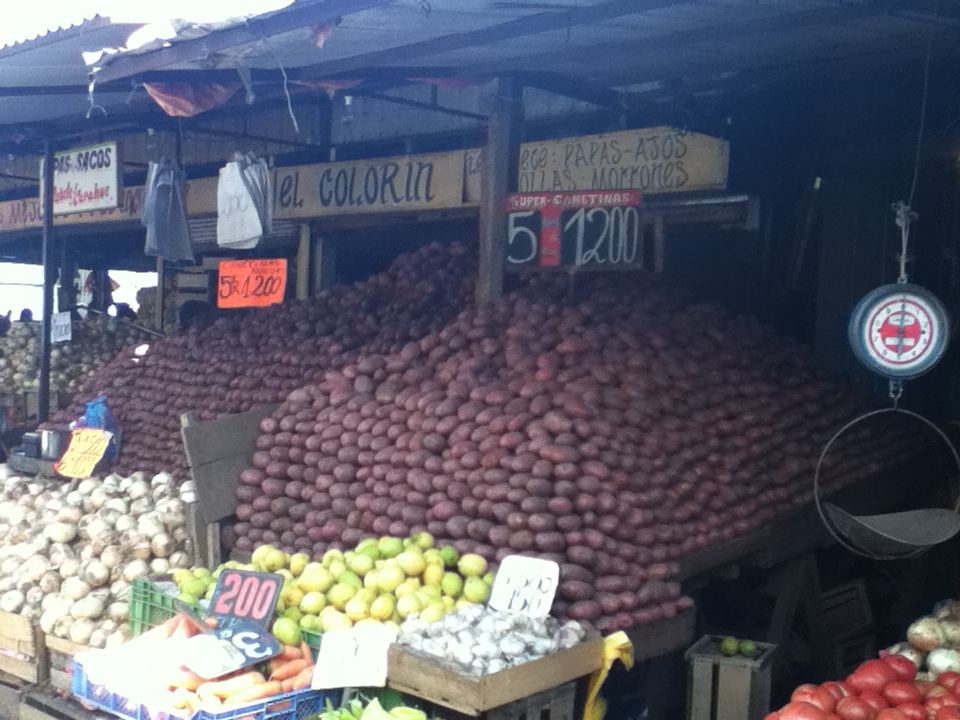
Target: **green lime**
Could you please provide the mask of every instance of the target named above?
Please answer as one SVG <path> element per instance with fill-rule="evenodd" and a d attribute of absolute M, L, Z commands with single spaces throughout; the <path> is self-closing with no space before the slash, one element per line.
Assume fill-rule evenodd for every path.
<path fill-rule="evenodd" d="M 737 654 L 739 650 L 739 641 L 734 637 L 730 636 L 723 639 L 720 644 L 720 653 L 726 656 L 733 656 Z"/>
<path fill-rule="evenodd" d="M 738 650 L 741 655 L 752 658 L 758 654 L 758 649 L 754 641 L 747 640 L 739 642 Z"/>

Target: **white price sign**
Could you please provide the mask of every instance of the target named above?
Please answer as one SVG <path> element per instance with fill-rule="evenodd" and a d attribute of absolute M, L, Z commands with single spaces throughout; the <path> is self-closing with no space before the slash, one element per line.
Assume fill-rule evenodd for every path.
<path fill-rule="evenodd" d="M 315 690 L 351 687 L 382 687 L 386 686 L 388 648 L 397 639 L 397 628 L 371 625 L 327 631 L 323 633 L 311 685 Z"/>
<path fill-rule="evenodd" d="M 546 617 L 549 613 L 555 596 L 559 580 L 559 567 L 556 562 L 534 558 L 513 555 L 504 558 L 498 569 L 488 604 L 492 609 L 522 614 L 536 618 Z"/>
<path fill-rule="evenodd" d="M 52 343 L 68 342 L 72 340 L 72 325 L 71 314 L 68 310 L 67 312 L 56 313 L 52 315 L 51 330 L 51 339 Z"/>

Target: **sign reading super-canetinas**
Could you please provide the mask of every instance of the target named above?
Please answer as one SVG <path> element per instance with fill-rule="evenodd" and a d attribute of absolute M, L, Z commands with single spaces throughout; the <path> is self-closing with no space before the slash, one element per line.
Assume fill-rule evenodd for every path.
<path fill-rule="evenodd" d="M 116 208 L 119 202 L 119 178 L 116 141 L 98 145 L 65 151 L 54 155 L 53 211 L 55 215 Z M 44 172 L 42 160 L 40 167 L 41 198 Z"/>

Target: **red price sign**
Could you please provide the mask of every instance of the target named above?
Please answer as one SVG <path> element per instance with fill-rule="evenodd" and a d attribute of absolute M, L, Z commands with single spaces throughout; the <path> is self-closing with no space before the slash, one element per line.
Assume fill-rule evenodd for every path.
<path fill-rule="evenodd" d="M 223 308 L 263 307 L 283 302 L 287 276 L 287 259 L 267 259 L 224 261 L 218 264 L 218 282 L 217 307 Z"/>
<path fill-rule="evenodd" d="M 221 572 L 209 605 L 209 614 L 220 616 L 228 616 L 252 621 L 264 627 L 269 627 L 283 584 L 283 576 L 267 573 L 259 573 L 227 569 Z"/>

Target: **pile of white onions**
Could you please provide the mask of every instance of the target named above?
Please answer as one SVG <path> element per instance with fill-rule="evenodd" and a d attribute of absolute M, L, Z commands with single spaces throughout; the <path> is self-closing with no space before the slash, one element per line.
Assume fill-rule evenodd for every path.
<path fill-rule="evenodd" d="M 149 338 L 148 334 L 129 324 L 101 316 L 95 316 L 82 320 L 74 320 L 71 341 L 55 345 L 51 352 L 51 386 L 61 392 L 71 392 L 84 377 L 113 358 L 123 349 Z M 13 324 L 7 334 L 0 338 L 0 389 L 7 391 L 29 390 L 37 387 L 39 371 L 40 324 L 36 322 L 18 323 Z"/>
<path fill-rule="evenodd" d="M 11 476 L 7 467 L 0 464 L 0 610 L 38 619 L 43 632 L 84 645 L 103 648 L 109 642 L 120 642 L 128 636 L 130 584 L 136 579 L 192 566 L 191 559 L 184 550 L 187 533 L 185 527 L 186 503 L 196 501 L 192 481 L 177 488 L 167 472 L 152 477 L 140 472 L 128 477 L 112 475 L 102 479 L 92 478 L 71 482 Z"/>
<path fill-rule="evenodd" d="M 490 674 L 576 646 L 582 641 L 586 633 L 582 625 L 575 620 L 562 624 L 553 617 L 537 619 L 518 614 L 498 611 L 483 605 L 472 605 L 430 624 L 414 616 L 408 617 L 401 627 L 400 645 L 414 652 L 436 657 L 473 676 Z"/>

